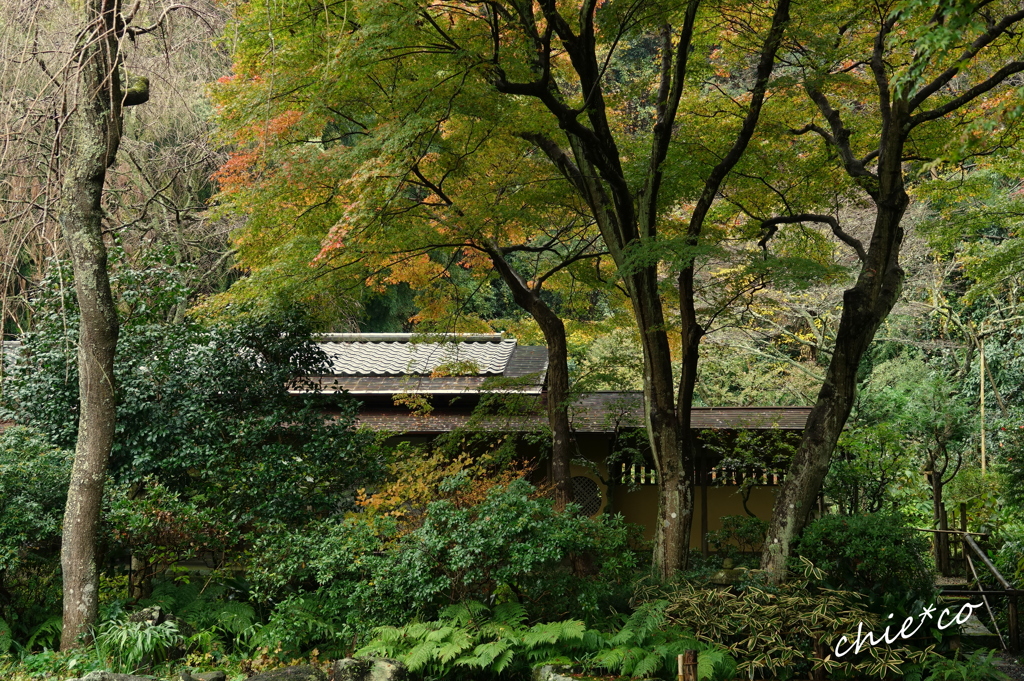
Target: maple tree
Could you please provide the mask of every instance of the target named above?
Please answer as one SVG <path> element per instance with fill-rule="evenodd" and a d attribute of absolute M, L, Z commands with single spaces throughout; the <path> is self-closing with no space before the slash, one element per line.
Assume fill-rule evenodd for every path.
<path fill-rule="evenodd" d="M 269 13 L 255 3 L 239 8 L 240 43 L 233 76 L 218 85 L 219 117 L 239 149 L 221 172 L 222 190 L 250 213 L 250 225 L 239 241 L 243 254 L 252 243 L 281 244 L 333 212 L 336 237 L 345 238 L 352 226 L 413 196 L 409 205 L 442 204 L 479 220 L 488 210 L 466 211 L 439 183 L 452 184 L 479 149 L 467 144 L 457 163 L 432 179 L 422 169 L 452 140 L 519 139 L 558 173 L 558 191 L 585 207 L 629 299 L 639 328 L 645 366 L 646 419 L 661 492 L 654 563 L 663 577 L 685 564 L 693 506 L 691 472 L 697 449 L 689 428 L 699 344 L 704 332 L 695 309 L 695 260 L 703 251 L 702 230 L 726 176 L 742 157 L 756 127 L 789 11 L 789 3 L 707 5 L 694 0 L 674 5 L 587 2 L 571 10 L 552 3 L 421 4 L 414 2 L 363 4 L 287 5 Z M 293 219 L 284 221 L 259 206 L 268 204 L 267 180 L 274 176 L 305 187 L 320 182 L 319 192 L 290 192 L 288 201 L 268 200 L 278 210 L 286 206 Z M 678 326 L 666 316 L 662 262 L 673 275 L 680 309 Z M 724 51 L 740 66 L 736 77 L 715 72 L 716 55 Z M 439 264 L 420 254 L 425 276 L 436 276 Z M 682 340 L 674 357 L 668 328 L 676 325 Z M 685 120 L 681 114 L 685 91 L 696 103 Z M 493 213 L 498 203 L 492 191 L 480 204 Z M 691 203 L 669 220 L 669 214 L 685 198 Z M 680 145 L 684 129 L 694 136 L 692 144 Z M 672 374 L 675 359 L 683 366 L 678 382 Z M 665 173 L 669 164 L 685 167 L 685 172 Z M 477 126 L 476 137 L 457 128 Z M 523 203 L 504 204 L 521 213 Z M 487 176 L 464 175 L 468 183 Z M 528 305 L 531 291 L 519 290 Z"/>
<path fill-rule="evenodd" d="M 561 179 L 527 141 L 509 134 L 510 123 L 497 110 L 481 115 L 451 112 L 409 123 L 404 91 L 384 90 L 375 99 L 348 105 L 341 117 L 360 132 L 339 133 L 331 142 L 309 133 L 336 128 L 339 114 L 307 105 L 329 95 L 345 101 L 348 90 L 321 93 L 318 85 L 306 85 L 299 101 L 288 99 L 286 111 L 272 121 L 271 143 L 258 142 L 259 155 L 248 146 L 221 169 L 222 196 L 250 216 L 250 226 L 238 241 L 241 263 L 257 269 L 266 267 L 266 244 L 278 249 L 296 239 L 293 233 L 281 234 L 281 226 L 296 223 L 321 239 L 321 250 L 314 259 L 315 267 L 375 286 L 406 283 L 419 293 L 419 329 L 473 328 L 474 320 L 462 307 L 464 288 L 479 288 L 495 275 L 506 284 L 515 303 L 532 317 L 543 334 L 548 354 L 546 406 L 551 434 L 551 476 L 558 506 L 572 501 L 569 468 L 572 450 L 569 413 L 570 387 L 566 333 L 562 315 L 574 297 L 572 281 L 601 279 L 599 238 L 584 205 L 562 191 Z M 243 143 L 253 117 L 262 113 L 234 100 L 235 83 L 223 82 L 221 119 Z M 287 58 L 274 65 L 274 73 L 291 74 L 297 65 Z M 390 133 L 399 128 L 410 139 L 398 147 Z M 547 294 L 552 287 L 561 289 L 557 306 Z M 358 99 L 361 86 L 354 86 L 349 96 Z"/>
<path fill-rule="evenodd" d="M 797 451 L 776 501 L 762 562 L 764 569 L 783 571 L 791 543 L 808 520 L 835 446 L 853 405 L 860 363 L 877 330 L 898 300 L 905 276 L 899 260 L 905 235 L 903 221 L 910 200 L 909 187 L 936 168 L 961 166 L 976 157 L 992 154 L 1015 144 L 1020 108 L 1014 75 L 1024 70 L 1018 29 L 1024 13 L 1016 4 L 986 1 L 943 3 L 909 0 L 901 2 L 874 2 L 867 5 L 834 5 L 816 15 L 813 21 L 791 27 L 783 64 L 803 97 L 805 110 L 791 109 L 790 143 L 798 150 L 822 144 L 832 156 L 831 166 L 842 170 L 848 185 L 875 209 L 871 233 L 860 239 L 842 231 L 835 217 L 801 209 L 801 201 L 785 202 L 776 216 L 764 215 L 763 224 L 770 232 L 783 225 L 812 221 L 826 224 L 858 255 L 859 271 L 855 283 L 844 292 L 842 311 L 828 368 Z"/>

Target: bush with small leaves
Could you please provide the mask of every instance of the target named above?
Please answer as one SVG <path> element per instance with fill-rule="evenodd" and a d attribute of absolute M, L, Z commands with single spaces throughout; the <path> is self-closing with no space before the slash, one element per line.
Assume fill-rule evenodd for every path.
<path fill-rule="evenodd" d="M 873 605 L 892 604 L 897 595 L 903 602 L 912 603 L 918 600 L 932 601 L 934 590 L 929 561 L 929 541 L 922 533 L 911 528 L 900 514 L 889 512 L 848 516 L 827 515 L 811 523 L 804 531 L 796 546 L 796 553 L 804 557 L 827 574 L 823 583 L 832 587 L 855 591 L 868 595 Z"/>
<path fill-rule="evenodd" d="M 254 591 L 261 600 L 276 602 L 277 610 L 262 635 L 265 644 L 300 653 L 315 646 L 334 651 L 379 625 L 407 623 L 411 612 L 430 619 L 448 604 L 470 600 L 485 602 L 519 601 L 532 621 L 553 621 L 570 617 L 595 619 L 604 613 L 611 598 L 627 601 L 639 556 L 630 547 L 631 529 L 617 516 L 589 518 L 570 510 L 556 512 L 552 500 L 536 495 L 536 488 L 521 479 L 491 488 L 481 502 L 464 505 L 446 499 L 429 504 L 419 527 L 408 532 L 396 517 L 357 513 L 345 520 L 320 522 L 297 534 L 283 531 L 261 537 L 252 551 Z"/>

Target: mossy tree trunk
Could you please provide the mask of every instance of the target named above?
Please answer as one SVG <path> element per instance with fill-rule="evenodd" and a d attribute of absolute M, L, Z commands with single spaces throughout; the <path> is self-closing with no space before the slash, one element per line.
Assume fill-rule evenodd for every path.
<path fill-rule="evenodd" d="M 59 219 L 73 264 L 80 319 L 78 358 L 80 395 L 78 436 L 64 519 L 61 554 L 63 581 L 63 621 L 62 650 L 72 649 L 87 641 L 99 607 L 96 540 L 108 461 L 114 438 L 116 397 L 113 369 L 118 333 L 118 320 L 107 271 L 107 252 L 103 237 L 102 198 L 107 169 L 115 159 L 122 132 L 122 108 L 127 99 L 120 82 L 120 44 L 125 28 L 118 0 L 87 0 L 84 6 L 85 27 L 79 35 L 65 99 L 67 116 L 61 139 L 62 180 Z M 149 97 L 147 87 L 144 95 L 132 90 L 128 103 L 141 103 Z"/>

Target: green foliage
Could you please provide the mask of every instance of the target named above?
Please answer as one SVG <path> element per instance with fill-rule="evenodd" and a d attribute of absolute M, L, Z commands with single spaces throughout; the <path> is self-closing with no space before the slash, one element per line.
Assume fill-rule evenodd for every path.
<path fill-rule="evenodd" d="M 297 525 L 353 508 L 356 487 L 372 481 L 384 471 L 372 436 L 353 432 L 355 404 L 342 398 L 320 396 L 301 378 L 323 373 L 327 357 L 310 339 L 308 323 L 296 306 L 284 312 L 234 309 L 230 318 L 199 321 L 183 314 L 191 295 L 182 272 L 155 256 L 135 266 L 114 250 L 111 267 L 122 326 L 115 367 L 119 395 L 118 420 L 110 470 L 115 483 L 108 498 L 114 550 L 106 554 L 116 561 L 129 552 L 150 562 L 150 576 L 174 561 L 206 551 L 220 552 L 244 543 L 247 535 L 269 522 Z M 54 265 L 36 296 L 37 321 L 5 378 L 4 407 L 20 422 L 34 424 L 56 442 L 73 447 L 77 431 L 76 310 L 70 271 Z M 20 469 L 0 480 L 0 485 L 21 485 L 20 480 L 33 481 L 47 498 L 47 508 L 20 510 L 7 527 L 0 507 L 0 571 L 15 553 L 3 538 L 42 532 L 45 524 L 51 540 L 38 537 L 28 545 L 47 548 L 57 538 L 67 479 Z M 45 458 L 24 456 L 13 466 L 43 465 Z M 30 503 L 15 495 L 13 503 Z M 325 409 L 335 418 L 324 419 Z"/>
<path fill-rule="evenodd" d="M 1001 542 L 1000 548 L 993 559 L 997 568 L 1011 583 L 1020 584 L 1024 579 L 1024 523 L 1011 523 L 1001 529 L 998 538 Z"/>
<path fill-rule="evenodd" d="M 327 657 L 344 657 L 350 655 L 355 635 L 367 628 L 366 620 L 372 620 L 372 615 L 362 613 L 350 607 L 347 601 L 339 602 L 334 591 L 326 588 L 309 592 L 293 593 L 273 604 L 273 609 L 266 624 L 258 629 L 252 639 L 252 646 L 281 651 L 285 655 L 301 655 L 316 649 Z"/>
<path fill-rule="evenodd" d="M 261 600 L 283 600 L 263 635 L 264 642 L 300 652 L 327 641 L 333 646 L 382 624 L 403 624 L 412 612 L 429 619 L 452 602 L 514 600 L 521 603 L 531 619 L 594 618 L 604 611 L 609 600 L 628 590 L 637 559 L 629 544 L 630 530 L 617 515 L 590 519 L 572 511 L 556 512 L 550 499 L 537 496 L 535 488 L 522 479 L 505 486 L 493 486 L 482 500 L 464 505 L 448 498 L 430 504 L 418 528 L 402 533 L 395 517 L 363 513 L 344 520 L 312 524 L 299 534 L 281 531 L 258 539 L 252 551 L 251 573 L 255 592 Z"/>
<path fill-rule="evenodd" d="M 823 485 L 823 491 L 830 502 L 834 504 L 842 515 L 879 512 L 891 502 L 894 483 L 899 480 L 913 461 L 913 451 L 906 446 L 905 431 L 897 424 L 886 423 L 867 425 L 855 421 L 853 426 L 843 431 Z"/>
<path fill-rule="evenodd" d="M 228 652 L 234 650 L 247 650 L 246 644 L 254 635 L 258 628 L 257 613 L 251 605 L 241 600 L 234 600 L 239 594 L 225 584 L 213 583 L 211 579 L 201 584 L 197 581 L 185 581 L 163 580 L 154 585 L 152 595 L 140 602 L 141 606 L 159 606 L 162 610 L 187 623 L 195 632 L 188 635 L 188 643 L 201 641 L 205 650 L 219 649 Z"/>
<path fill-rule="evenodd" d="M 0 672 L 5 678 L 15 681 L 36 681 L 40 679 L 65 678 L 72 676 L 84 676 L 89 672 L 104 667 L 96 658 L 94 649 L 84 648 L 64 653 L 48 649 L 38 653 L 27 654 L 9 664 L 5 664 L 4 659 L 0 656 Z"/>
<path fill-rule="evenodd" d="M 827 515 L 813 522 L 805 529 L 796 546 L 797 554 L 813 563 L 829 575 L 825 580 L 830 586 L 861 592 L 879 601 L 888 595 L 898 595 L 912 602 L 917 599 L 929 599 L 934 591 L 928 559 L 929 543 L 922 533 L 909 527 L 901 515 L 891 512 L 850 516 Z"/>
<path fill-rule="evenodd" d="M 581 668 L 590 672 L 601 671 L 638 678 L 647 678 L 660 673 L 674 674 L 676 656 L 687 650 L 698 650 L 698 679 L 729 678 L 735 663 L 721 648 L 697 641 L 691 635 L 667 623 L 665 613 L 667 601 L 646 604 L 635 612 L 617 632 L 607 633 L 587 629 L 582 621 L 570 620 L 539 623 L 526 626 L 526 610 L 516 602 L 503 603 L 490 609 L 476 601 L 465 601 L 442 610 L 437 621 L 416 622 L 400 627 L 380 627 L 374 631 L 374 639 L 359 651 L 357 655 L 381 655 L 403 660 L 412 672 L 436 678 L 489 678 L 502 673 L 527 673 L 533 665 L 552 662 Z"/>
<path fill-rule="evenodd" d="M 996 658 L 995 651 L 976 650 L 963 660 L 958 651 L 955 657 L 951 659 L 935 656 L 930 658 L 920 665 L 911 670 L 904 677 L 905 681 L 1009 681 L 1010 677 L 1000 670 L 994 662 Z"/>
<path fill-rule="evenodd" d="M 666 612 L 671 603 L 667 599 L 642 603 L 627 620 L 619 631 L 611 635 L 594 636 L 601 648 L 593 653 L 583 666 L 595 670 L 605 670 L 635 678 L 643 678 L 654 674 L 672 677 L 676 670 L 677 657 L 688 650 L 698 650 L 698 679 L 719 679 L 730 678 L 736 669 L 736 662 L 721 646 L 697 640 L 692 633 L 670 620 Z"/>
<path fill-rule="evenodd" d="M 0 434 L 0 595 L 0 617 L 11 640 L 7 647 L 28 651 L 38 646 L 54 647 L 59 638 L 59 625 L 55 632 L 50 629 L 59 599 L 60 580 L 57 562 L 61 533 L 61 526 L 71 465 L 71 452 L 53 447 L 39 432 L 23 427 L 10 427 Z"/>
<path fill-rule="evenodd" d="M 170 620 L 156 624 L 145 622 L 131 622 L 126 619 L 118 619 L 103 623 L 97 627 L 94 644 L 99 657 L 110 664 L 112 668 L 127 673 L 133 673 L 141 669 L 149 668 L 166 660 L 172 650 L 180 646 L 184 641 L 176 623 Z"/>
<path fill-rule="evenodd" d="M 122 548 L 137 559 L 153 565 L 166 565 L 208 552 L 220 554 L 236 545 L 241 539 L 228 511 L 220 507 L 208 504 L 206 496 L 201 494 L 189 496 L 171 490 L 155 479 L 149 478 L 141 483 L 119 486 L 112 491 L 109 507 L 105 516 L 114 546 Z"/>
<path fill-rule="evenodd" d="M 302 377 L 323 374 L 327 356 L 310 340 L 309 324 L 295 305 L 286 311 L 234 309 L 229 320 L 197 321 L 181 314 L 190 296 L 180 273 L 158 259 L 136 268 L 119 261 L 115 253 L 112 264 L 121 323 L 115 370 L 119 396 L 117 429 L 111 459 L 111 472 L 119 482 L 138 483 L 152 476 L 173 490 L 217 499 L 217 505 L 239 526 L 255 519 L 299 519 L 335 513 L 352 504 L 354 484 L 371 480 L 381 469 L 370 439 L 351 432 L 355 406 L 350 401 L 314 395 Z M 36 298 L 39 322 L 24 338 L 22 349 L 5 382 L 4 403 L 17 421 L 36 425 L 58 444 L 72 447 L 77 433 L 76 307 L 66 292 L 71 274 L 55 267 Z M 333 409 L 338 417 L 325 422 L 323 410 Z M 311 392 L 297 396 L 288 391 L 306 388 Z"/>
<path fill-rule="evenodd" d="M 684 582 L 672 585 L 640 584 L 635 598 L 640 602 L 666 601 L 668 621 L 692 634 L 699 641 L 721 645 L 738 660 L 737 678 L 753 678 L 759 674 L 767 678 L 792 679 L 816 669 L 823 669 L 834 678 L 887 678 L 898 671 L 904 662 L 922 657 L 925 653 L 894 647 L 870 647 L 855 658 L 836 659 L 829 655 L 828 646 L 844 635 L 856 631 L 858 621 L 867 629 L 879 619 L 865 608 L 860 594 L 848 591 L 822 589 L 814 585 L 824 579 L 825 574 L 803 558 L 800 564 L 802 575 L 794 575 L 781 585 L 763 584 L 754 580 L 734 590 L 725 590 Z"/>
<path fill-rule="evenodd" d="M 1005 428 L 999 432 L 999 456 L 997 468 L 1004 480 L 1002 487 L 1004 495 L 1009 502 L 1019 509 L 1024 509 L 1024 426 L 1020 426 Z"/>
<path fill-rule="evenodd" d="M 58 551 L 62 516 L 65 503 L 71 464 L 71 452 L 55 448 L 37 432 L 23 427 L 11 427 L 0 433 L 0 584 L 6 574 L 12 574 L 25 563 L 53 556 Z"/>
<path fill-rule="evenodd" d="M 0 618 L 0 655 L 6 654 L 12 646 L 13 640 L 11 629 L 7 622 Z"/>
<path fill-rule="evenodd" d="M 716 552 L 721 556 L 736 559 L 743 553 L 752 554 L 761 550 L 769 523 L 758 518 L 749 516 L 724 516 L 720 519 L 722 524 L 722 528 L 708 533 L 708 542 L 716 546 Z"/>
<path fill-rule="evenodd" d="M 29 652 L 38 646 L 41 650 L 56 649 L 59 645 L 62 632 L 63 621 L 61 615 L 53 615 L 33 628 L 22 649 Z"/>

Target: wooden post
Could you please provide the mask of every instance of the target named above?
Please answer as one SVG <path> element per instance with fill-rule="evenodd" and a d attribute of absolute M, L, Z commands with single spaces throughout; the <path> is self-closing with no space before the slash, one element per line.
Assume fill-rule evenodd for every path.
<path fill-rule="evenodd" d="M 683 655 L 679 656 L 679 681 L 697 681 L 697 651 L 693 650 L 686 650 Z"/>
<path fill-rule="evenodd" d="M 707 538 L 708 528 L 708 483 L 709 473 L 707 460 L 705 456 L 702 460 L 700 467 L 701 499 L 701 548 L 703 557 L 707 558 L 709 555 L 709 546 Z"/>
<path fill-rule="evenodd" d="M 943 532 L 938 534 L 936 538 L 939 548 L 939 555 L 938 568 L 941 574 L 946 577 L 950 577 L 950 560 L 948 539 L 948 535 Z M 940 524 L 939 529 L 943 530 L 948 529 L 948 515 L 944 505 L 940 510 Z"/>
<path fill-rule="evenodd" d="M 1011 652 L 1015 653 L 1020 651 L 1019 616 L 1018 611 L 1018 596 L 1016 590 L 1008 596 L 1008 612 L 1009 644 Z"/>
<path fill-rule="evenodd" d="M 966 532 L 968 531 L 967 524 L 967 506 L 965 502 L 961 502 L 959 506 L 961 531 Z"/>

